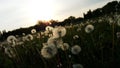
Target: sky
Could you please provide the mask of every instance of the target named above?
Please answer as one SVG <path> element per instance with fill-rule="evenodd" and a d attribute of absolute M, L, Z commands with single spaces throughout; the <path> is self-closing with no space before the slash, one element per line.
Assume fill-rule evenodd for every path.
<path fill-rule="evenodd" d="M 84 12 L 85 14 L 89 9 L 94 10 L 94 9 L 103 7 L 104 5 L 111 1 L 114 1 L 112 0 L 0 0 L 0 31 L 4 30 L 9 31 L 11 31 L 15 29 L 23 28 L 35 25 L 36 24 L 38 20 L 48 20 L 52 19 L 56 20 L 61 21 L 69 17 L 69 16 L 82 17 Z M 119 1 L 120 1 L 120 0 L 117 0 Z"/>

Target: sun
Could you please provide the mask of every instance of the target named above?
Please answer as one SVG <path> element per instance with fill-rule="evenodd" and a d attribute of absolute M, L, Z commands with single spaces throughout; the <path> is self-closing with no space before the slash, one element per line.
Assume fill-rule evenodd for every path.
<path fill-rule="evenodd" d="M 54 9 L 55 11 L 53 4 L 54 3 L 53 0 L 30 0 L 27 4 L 26 10 L 28 11 L 26 12 L 28 16 L 29 16 L 32 21 L 33 19 L 33 23 L 35 21 L 42 20 L 46 20 L 47 21 L 53 18 L 54 14 Z"/>

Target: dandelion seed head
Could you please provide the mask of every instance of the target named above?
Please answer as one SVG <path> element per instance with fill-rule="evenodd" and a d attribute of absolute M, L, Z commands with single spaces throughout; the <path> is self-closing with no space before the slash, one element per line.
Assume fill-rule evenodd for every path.
<path fill-rule="evenodd" d="M 32 29 L 31 32 L 33 34 L 35 34 L 36 33 L 36 29 Z"/>
<path fill-rule="evenodd" d="M 37 37 L 35 38 L 40 38 L 41 37 L 39 32 L 38 34 L 37 32 Z"/>
<path fill-rule="evenodd" d="M 73 66 L 72 64 L 73 68 L 83 68 L 83 65 L 79 64 L 73 64 Z"/>
<path fill-rule="evenodd" d="M 67 43 L 63 43 L 63 45 L 61 47 L 62 50 L 65 51 L 69 49 L 69 44 Z"/>
<path fill-rule="evenodd" d="M 24 36 L 27 34 L 23 33 L 21 34 Z"/>
<path fill-rule="evenodd" d="M 85 32 L 88 33 L 92 32 L 94 30 L 94 26 L 92 25 L 87 25 L 85 28 Z"/>
<path fill-rule="evenodd" d="M 7 42 L 9 43 L 13 43 L 13 44 L 17 42 L 17 38 L 15 36 L 11 35 L 7 37 Z"/>
<path fill-rule="evenodd" d="M 25 36 L 25 40 L 29 41 L 32 40 L 33 40 L 33 36 L 30 34 L 29 34 Z"/>
<path fill-rule="evenodd" d="M 60 26 L 53 29 L 53 36 L 56 38 L 62 37 L 66 35 L 66 29 L 64 27 Z"/>
<path fill-rule="evenodd" d="M 72 47 L 71 50 L 72 54 L 79 54 L 80 51 L 81 53 L 81 47 L 78 45 L 76 45 Z"/>
<path fill-rule="evenodd" d="M 47 42 L 48 46 L 49 45 L 51 44 L 54 45 L 58 48 L 60 48 L 63 43 L 62 39 L 58 38 L 50 37 Z"/>
<path fill-rule="evenodd" d="M 44 36 L 44 32 L 40 32 L 42 36 L 43 34 Z"/>
<path fill-rule="evenodd" d="M 41 51 L 41 55 L 45 58 L 49 59 L 56 55 L 57 53 L 57 48 L 54 46 L 46 46 L 42 48 Z"/>
<path fill-rule="evenodd" d="M 45 31 L 52 31 L 53 29 L 53 27 L 49 26 L 48 25 L 45 29 L 47 30 Z"/>
<path fill-rule="evenodd" d="M 67 56 L 70 58 L 73 56 L 69 55 Z"/>
<path fill-rule="evenodd" d="M 78 27 L 77 32 L 81 31 L 81 28 L 79 28 Z"/>

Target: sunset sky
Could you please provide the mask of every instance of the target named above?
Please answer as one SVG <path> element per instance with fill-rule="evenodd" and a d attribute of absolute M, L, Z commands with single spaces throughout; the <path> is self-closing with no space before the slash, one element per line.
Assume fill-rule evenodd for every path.
<path fill-rule="evenodd" d="M 0 0 L 0 31 L 5 29 L 6 30 L 8 31 L 20 28 L 21 27 L 30 27 L 28 26 L 34 25 L 36 24 L 38 20 L 48 20 L 52 19 L 61 21 L 70 16 L 81 17 L 82 17 L 84 12 L 88 11 L 90 9 L 94 9 L 103 7 L 105 4 L 111 1 L 114 1 L 112 0 Z M 117 0 L 119 1 L 120 1 L 120 0 Z"/>

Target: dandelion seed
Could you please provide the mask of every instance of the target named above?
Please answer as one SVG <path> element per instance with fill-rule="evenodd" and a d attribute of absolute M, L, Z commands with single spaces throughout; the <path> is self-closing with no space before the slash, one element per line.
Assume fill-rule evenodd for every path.
<path fill-rule="evenodd" d="M 73 68 L 83 68 L 83 65 L 79 64 L 73 64 Z"/>
<path fill-rule="evenodd" d="M 79 54 L 80 50 L 81 52 L 81 47 L 77 45 L 76 45 L 72 47 L 71 50 L 72 54 Z"/>
<path fill-rule="evenodd" d="M 63 27 L 60 26 L 53 29 L 53 35 L 55 38 L 59 38 L 62 37 L 66 35 L 66 29 Z"/>
<path fill-rule="evenodd" d="M 31 32 L 33 34 L 35 34 L 36 33 L 36 29 L 32 29 Z"/>
<path fill-rule="evenodd" d="M 88 33 L 92 32 L 94 30 L 94 26 L 92 25 L 87 25 L 85 28 L 85 32 Z"/>
<path fill-rule="evenodd" d="M 69 44 L 67 43 L 63 43 L 63 45 L 61 47 L 62 50 L 65 51 L 69 49 Z"/>
<path fill-rule="evenodd" d="M 45 58 L 50 59 L 51 58 L 57 54 L 57 48 L 54 46 L 49 45 L 51 46 L 46 46 L 41 49 L 41 55 Z"/>

